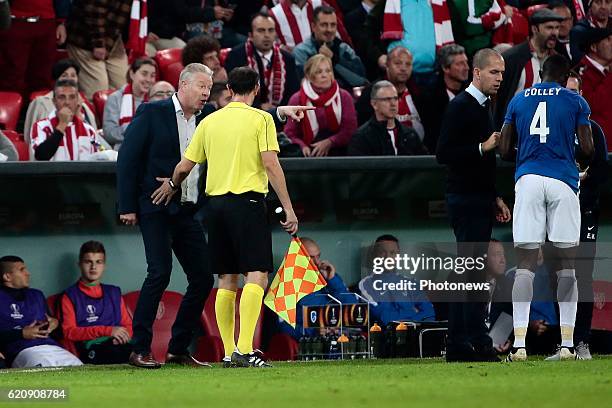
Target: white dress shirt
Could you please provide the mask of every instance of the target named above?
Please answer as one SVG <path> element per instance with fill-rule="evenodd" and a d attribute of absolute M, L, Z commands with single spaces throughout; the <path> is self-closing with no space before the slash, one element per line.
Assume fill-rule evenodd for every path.
<path fill-rule="evenodd" d="M 171 97 L 175 108 L 179 139 L 181 156 L 183 155 L 193 136 L 196 126 L 196 114 L 192 115 L 189 120 L 186 120 L 184 116 L 183 110 L 176 94 Z M 188 176 L 181 184 L 181 202 L 196 203 L 198 199 L 199 195 L 198 183 L 200 174 L 200 167 L 197 163 Z"/>

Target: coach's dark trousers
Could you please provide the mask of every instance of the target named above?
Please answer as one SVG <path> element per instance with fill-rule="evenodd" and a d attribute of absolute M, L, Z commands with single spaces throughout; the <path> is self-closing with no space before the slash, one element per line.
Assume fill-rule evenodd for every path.
<path fill-rule="evenodd" d="M 449 193 L 445 196 L 450 220 L 456 238 L 458 256 L 465 257 L 479 257 L 486 254 L 492 233 L 495 201 L 495 196 L 490 194 L 471 193 L 459 194 Z M 477 351 L 490 348 L 492 344 L 485 321 L 488 292 L 457 292 L 451 294 L 453 301 L 449 303 L 449 311 L 448 352 L 465 352 L 473 347 Z M 451 272 L 449 276 L 449 282 L 485 282 L 486 276 L 486 269 L 481 270 L 471 269 L 462 274 Z"/>
<path fill-rule="evenodd" d="M 174 354 L 186 354 L 190 343 L 199 324 L 203 308 L 214 282 L 213 276 L 210 272 L 208 250 L 204 232 L 201 226 L 193 217 L 196 210 L 195 205 L 183 205 L 177 214 L 171 215 L 165 212 L 158 212 L 140 215 L 139 223 L 144 242 L 147 264 L 147 275 L 143 284 L 133 319 L 134 349 L 135 353 L 144 354 L 149 353 L 153 336 L 152 328 L 156 315 L 159 302 L 170 281 L 173 251 L 187 276 L 188 285 L 172 328 L 172 335 L 167 352 Z"/>

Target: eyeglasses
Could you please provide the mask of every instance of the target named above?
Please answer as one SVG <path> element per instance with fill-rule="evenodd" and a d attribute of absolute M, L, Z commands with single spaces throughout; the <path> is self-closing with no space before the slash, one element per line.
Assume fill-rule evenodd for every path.
<path fill-rule="evenodd" d="M 155 92 L 151 97 L 170 97 L 176 92 L 172 91 L 157 91 L 159 92 Z"/>
<path fill-rule="evenodd" d="M 394 96 L 392 97 L 387 97 L 373 98 L 371 99 L 376 100 L 386 102 L 398 101 L 399 97 L 398 96 Z"/>

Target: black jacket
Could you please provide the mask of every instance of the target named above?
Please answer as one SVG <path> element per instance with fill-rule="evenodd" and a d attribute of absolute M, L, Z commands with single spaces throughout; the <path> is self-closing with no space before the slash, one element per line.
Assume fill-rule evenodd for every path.
<path fill-rule="evenodd" d="M 286 72 L 285 89 L 281 100 L 280 105 L 286 105 L 290 97 L 299 90 L 299 84 L 294 57 L 288 52 L 281 50 L 281 53 L 285 62 Z M 228 73 L 237 67 L 248 66 L 245 45 L 241 44 L 233 48 L 228 55 L 224 65 L 225 68 Z M 261 106 L 261 100 L 267 97 L 268 89 L 265 83 L 265 78 L 260 75 L 260 93 L 256 98 L 253 105 L 255 107 Z M 256 51 L 255 53 L 255 59 L 260 72 L 264 72 L 263 62 Z"/>
<path fill-rule="evenodd" d="M 436 155 L 439 163 L 447 165 L 448 170 L 447 193 L 472 194 L 486 194 L 495 195 L 496 156 L 493 150 L 480 155 L 479 144 L 486 141 L 493 131 L 492 117 L 487 107 L 481 106 L 475 98 L 465 90 L 449 102 L 442 122 Z"/>
<path fill-rule="evenodd" d="M 521 73 L 526 64 L 531 58 L 532 55 L 529 46 L 528 40 L 513 47 L 502 54 L 505 61 L 505 72 L 503 76 L 503 80 L 497 94 L 494 107 L 494 123 L 496 131 L 500 131 L 503 124 L 506 111 L 508 105 L 515 93 L 520 79 Z"/>
<path fill-rule="evenodd" d="M 374 116 L 356 131 L 349 144 L 347 155 L 352 156 L 381 156 L 396 155 L 392 145 L 385 121 L 378 122 Z M 421 142 L 417 133 L 411 128 L 403 126 L 395 119 L 395 125 L 398 130 L 398 134 L 396 146 L 398 151 L 397 155 L 424 155 L 428 154 L 427 150 Z"/>
<path fill-rule="evenodd" d="M 214 1 L 206 0 L 204 7 L 201 0 L 149 0 L 147 4 L 149 31 L 164 39 L 169 39 L 175 37 L 182 38 L 187 23 L 207 23 L 215 20 L 214 13 Z"/>

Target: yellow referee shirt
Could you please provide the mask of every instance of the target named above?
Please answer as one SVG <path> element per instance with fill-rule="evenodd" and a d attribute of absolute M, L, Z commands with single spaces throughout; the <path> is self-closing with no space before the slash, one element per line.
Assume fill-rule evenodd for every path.
<path fill-rule="evenodd" d="M 279 151 L 275 125 L 272 116 L 267 112 L 253 108 L 244 103 L 238 102 L 231 102 L 225 107 L 211 114 L 200 122 L 184 155 L 188 160 L 198 163 L 208 162 L 206 185 L 206 195 L 215 196 L 230 193 L 239 194 L 251 191 L 267 194 L 268 190 L 268 179 L 260 153 L 267 151 Z"/>

